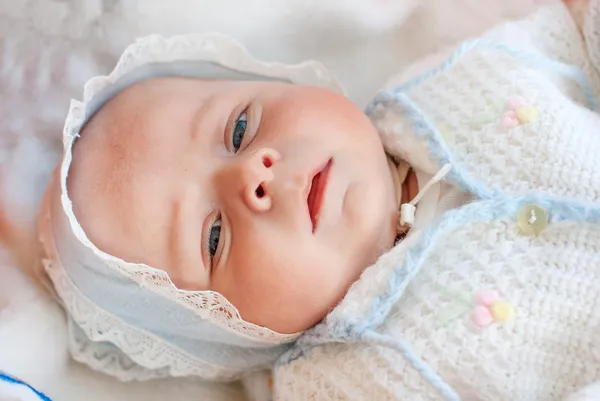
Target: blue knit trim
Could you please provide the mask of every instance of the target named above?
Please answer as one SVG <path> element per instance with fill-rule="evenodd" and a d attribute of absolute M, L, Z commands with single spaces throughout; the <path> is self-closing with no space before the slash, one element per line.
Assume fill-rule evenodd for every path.
<path fill-rule="evenodd" d="M 459 401 L 460 397 L 456 393 L 434 370 L 414 353 L 401 341 L 375 332 L 373 328 L 378 326 L 385 318 L 391 308 L 399 299 L 407 286 L 420 269 L 430 250 L 432 245 L 445 230 L 457 227 L 473 221 L 487 221 L 505 217 L 514 218 L 518 210 L 526 204 L 535 204 L 545 208 L 549 211 L 549 223 L 567 220 L 581 222 L 600 223 L 600 207 L 589 204 L 546 198 L 530 197 L 517 199 L 498 199 L 475 203 L 448 213 L 444 220 L 426 230 L 418 244 L 408 251 L 403 264 L 400 268 L 395 270 L 390 279 L 385 293 L 376 298 L 372 305 L 369 320 L 359 327 L 351 328 L 359 333 L 359 337 L 375 344 L 392 347 L 398 350 L 411 365 L 433 387 L 448 401 Z M 339 333 L 338 329 L 333 331 Z"/>
<path fill-rule="evenodd" d="M 490 188 L 474 179 L 461 167 L 446 145 L 439 131 L 424 112 L 404 92 L 416 87 L 426 80 L 451 68 L 466 54 L 475 48 L 484 47 L 502 50 L 522 60 L 547 68 L 574 79 L 581 85 L 585 92 L 591 107 L 596 107 L 597 103 L 594 97 L 592 88 L 583 72 L 576 67 L 557 62 L 536 54 L 512 49 L 505 44 L 485 39 L 478 39 L 463 44 L 448 60 L 438 67 L 390 91 L 385 91 L 374 100 L 367 109 L 373 111 L 380 104 L 393 104 L 402 107 L 406 117 L 410 121 L 416 136 L 427 142 L 430 157 L 441 165 L 449 162 L 453 166 L 447 177 L 448 181 L 452 181 L 464 190 L 469 192 L 481 199 L 501 199 L 498 207 L 488 218 L 492 219 L 500 217 L 501 211 L 506 216 L 509 211 L 507 207 L 512 207 L 511 214 L 516 214 L 515 206 L 523 203 L 517 198 L 511 198 L 499 189 L 495 188 Z M 398 270 L 403 271 L 391 277 L 387 293 L 391 293 L 390 289 L 400 289 L 398 298 L 410 280 L 418 272 L 418 268 L 411 268 L 411 265 L 420 263 L 416 256 L 425 257 L 424 252 L 414 251 L 432 244 L 433 238 L 424 238 L 412 248 L 406 257 L 406 268 Z M 426 232 L 437 238 L 439 229 L 451 224 L 453 218 L 465 219 L 464 213 L 476 213 L 479 208 L 485 205 L 480 203 L 448 212 L 446 218 L 429 228 Z M 380 303 L 377 300 L 370 316 L 375 316 L 374 321 L 379 322 L 389 311 L 389 307 L 379 311 Z M 538 196 L 529 200 L 543 203 L 544 196 Z M 560 202 L 570 202 L 570 199 L 561 199 Z M 382 294 L 380 298 L 386 295 Z"/>
<path fill-rule="evenodd" d="M 466 171 L 461 168 L 446 145 L 439 131 L 424 112 L 405 92 L 419 85 L 426 80 L 451 68 L 468 52 L 477 47 L 486 46 L 505 51 L 517 58 L 542 68 L 546 68 L 573 79 L 580 85 L 592 110 L 597 110 L 598 104 L 591 86 L 584 73 L 578 68 L 554 61 L 538 55 L 512 49 L 504 44 L 486 40 L 476 40 L 464 44 L 452 57 L 439 67 L 393 90 L 381 93 L 368 107 L 367 113 L 373 113 L 379 105 L 396 105 L 402 107 L 405 116 L 410 122 L 417 137 L 427 142 L 429 156 L 440 164 L 451 163 L 453 167 L 447 178 L 481 199 L 495 198 L 489 201 L 482 201 L 447 212 L 442 220 L 426 229 L 420 241 L 407 252 L 403 265 L 395 269 L 389 280 L 385 293 L 379 295 L 373 302 L 367 320 L 356 327 L 347 327 L 344 322 L 334 323 L 330 335 L 345 337 L 345 333 L 352 332 L 367 341 L 396 348 L 421 376 L 448 401 L 457 401 L 461 398 L 434 370 L 408 348 L 402 341 L 376 333 L 373 329 L 383 322 L 392 307 L 400 298 L 413 277 L 418 273 L 432 246 L 444 231 L 463 225 L 469 221 L 490 220 L 506 217 L 514 219 L 518 210 L 526 204 L 534 203 L 549 210 L 551 222 L 569 219 L 580 221 L 600 222 L 600 208 L 570 200 L 545 197 L 510 198 L 497 189 L 491 189 L 470 177 Z"/>
<path fill-rule="evenodd" d="M 479 198 L 485 199 L 503 195 L 500 190 L 488 187 L 473 180 L 465 170 L 458 168 L 459 164 L 453 156 L 435 125 L 427 116 L 423 110 L 404 93 L 398 93 L 396 96 L 396 102 L 404 111 L 404 115 L 411 124 L 414 132 L 418 137 L 427 142 L 429 156 L 441 166 L 447 163 L 451 163 L 452 167 L 445 179 L 453 182 L 465 191 L 469 192 Z"/>
<path fill-rule="evenodd" d="M 12 384 L 25 387 L 32 391 L 34 394 L 38 396 L 40 400 L 45 401 L 52 401 L 49 397 L 42 393 L 38 391 L 28 384 L 9 375 L 4 373 L 0 372 L 0 381 L 6 382 Z"/>
<path fill-rule="evenodd" d="M 439 237 L 447 230 L 459 227 L 474 221 L 488 221 L 502 219 L 515 220 L 518 212 L 522 207 L 528 204 L 536 204 L 548 210 L 550 223 L 564 221 L 586 222 L 600 224 L 600 206 L 576 201 L 569 199 L 544 196 L 529 196 L 525 197 L 511 198 L 506 197 L 477 202 L 447 212 L 441 220 L 426 229 L 417 243 L 407 251 L 403 263 L 395 269 L 390 277 L 385 293 L 381 294 L 373 301 L 368 320 L 351 329 L 360 334 L 377 326 L 382 323 L 391 308 L 403 294 L 404 290 L 411 280 L 419 271 L 423 262 L 427 258 L 432 247 Z M 343 325 L 343 321 L 338 323 Z"/>
<path fill-rule="evenodd" d="M 446 145 L 440 132 L 421 108 L 409 98 L 406 92 L 418 86 L 428 79 L 447 71 L 457 64 L 467 53 L 476 48 L 489 48 L 504 51 L 519 59 L 539 67 L 550 70 L 574 80 L 580 85 L 592 110 L 598 110 L 598 103 L 591 84 L 583 71 L 577 67 L 552 60 L 540 55 L 514 49 L 503 43 L 485 39 L 477 39 L 465 43 L 447 60 L 438 67 L 431 70 L 414 79 L 402 84 L 395 88 L 380 92 L 366 108 L 367 115 L 373 116 L 379 107 L 399 106 L 404 110 L 404 115 L 411 124 L 416 136 L 427 143 L 429 156 L 441 165 L 449 162 L 453 167 L 446 178 L 455 183 L 462 189 L 471 193 L 477 197 L 483 199 L 501 196 L 502 192 L 496 188 L 489 188 L 481 183 L 475 182 L 466 171 L 457 168 L 458 164 Z"/>
<path fill-rule="evenodd" d="M 450 401 L 460 401 L 459 395 L 426 363 L 414 355 L 414 353 L 402 341 L 389 336 L 383 335 L 374 331 L 369 331 L 363 335 L 363 339 L 370 343 L 399 350 L 404 357 L 427 382 L 434 387 L 445 400 Z"/>
<path fill-rule="evenodd" d="M 366 107 L 365 111 L 369 115 L 374 111 L 379 104 L 385 105 L 393 102 L 397 92 L 406 92 L 418 86 L 428 79 L 447 71 L 453 67 L 466 55 L 473 50 L 484 48 L 498 50 L 502 51 L 524 62 L 539 68 L 548 70 L 572 79 L 578 83 L 582 90 L 586 98 L 589 108 L 594 111 L 598 111 L 599 105 L 599 101 L 596 97 L 594 89 L 584 71 L 579 67 L 554 60 L 542 55 L 523 50 L 513 48 L 507 44 L 502 42 L 489 39 L 475 39 L 464 43 L 442 64 L 415 78 L 388 90 L 381 91 Z"/>

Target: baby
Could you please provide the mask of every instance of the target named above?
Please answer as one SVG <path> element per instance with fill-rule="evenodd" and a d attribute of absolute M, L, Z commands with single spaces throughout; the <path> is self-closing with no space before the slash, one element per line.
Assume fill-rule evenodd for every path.
<path fill-rule="evenodd" d="M 412 71 L 400 78 L 401 86 L 381 93 L 367 109 L 370 119 L 340 94 L 339 84 L 316 62 L 292 66 L 260 63 L 223 36 L 148 37 L 128 49 L 112 74 L 87 83 L 83 103 L 73 102 L 65 127 L 64 156 L 47 191 L 40 214 L 40 235 L 46 254 L 42 275 L 67 312 L 74 358 L 123 380 L 194 375 L 213 380 L 232 380 L 274 366 L 273 393 L 276 400 L 337 399 L 559 400 L 600 379 L 599 307 L 600 219 L 600 116 L 596 111 L 600 86 L 600 0 L 591 0 L 580 28 L 562 4 L 550 5 L 525 21 L 504 25 L 448 55 L 440 54 L 410 70 L 428 73 L 412 80 Z"/>
<path fill-rule="evenodd" d="M 147 80 L 133 85 L 119 93 L 90 119 L 73 148 L 73 158 L 67 184 L 75 215 L 92 243 L 103 251 L 127 261 L 144 264 L 165 270 L 177 288 L 189 291 L 215 291 L 227 298 L 239 311 L 244 320 L 283 333 L 297 333 L 316 324 L 338 302 L 365 267 L 393 245 L 397 208 L 394 188 L 383 148 L 372 124 L 362 112 L 342 96 L 320 88 L 292 85 L 287 83 L 208 80 L 169 77 Z"/>

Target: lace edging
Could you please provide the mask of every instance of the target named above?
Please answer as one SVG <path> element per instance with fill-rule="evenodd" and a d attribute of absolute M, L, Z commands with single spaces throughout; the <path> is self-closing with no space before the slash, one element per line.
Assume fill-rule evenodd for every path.
<path fill-rule="evenodd" d="M 242 372 L 233 369 L 215 365 L 197 359 L 151 334 L 132 326 L 99 308 L 79 292 L 60 264 L 44 258 L 44 267 L 54 283 L 57 292 L 60 296 L 70 316 L 69 326 L 69 347 L 74 359 L 91 367 L 124 381 L 154 379 L 164 377 L 198 376 L 208 380 L 220 380 L 229 381 L 238 379 Z M 112 344 L 119 349 L 112 348 Z"/>

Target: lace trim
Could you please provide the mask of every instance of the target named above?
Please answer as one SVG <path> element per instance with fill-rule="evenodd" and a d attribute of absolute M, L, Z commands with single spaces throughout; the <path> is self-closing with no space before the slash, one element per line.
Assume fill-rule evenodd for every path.
<path fill-rule="evenodd" d="M 85 119 L 86 104 L 90 102 L 96 94 L 116 82 L 119 78 L 141 66 L 151 63 L 172 62 L 180 60 L 213 62 L 231 69 L 273 78 L 285 79 L 300 84 L 326 87 L 339 92 L 343 92 L 339 83 L 320 63 L 310 61 L 292 66 L 276 63 L 262 63 L 252 57 L 239 44 L 220 34 L 195 34 L 165 38 L 155 35 L 139 40 L 125 51 L 111 75 L 92 78 L 85 86 L 84 102 L 72 101 L 70 110 L 65 125 L 63 138 L 65 153 L 61 168 L 62 204 L 74 234 L 84 246 L 90 249 L 106 265 L 144 287 L 194 311 L 201 317 L 244 336 L 271 344 L 289 343 L 298 338 L 301 333 L 281 334 L 260 326 L 244 321 L 235 307 L 223 295 L 209 291 L 186 291 L 178 289 L 173 283 L 166 272 L 141 264 L 129 263 L 103 252 L 94 246 L 78 223 L 74 215 L 71 202 L 67 195 L 66 178 L 72 158 L 71 148 Z"/>
<path fill-rule="evenodd" d="M 88 366 L 92 369 L 111 376 L 125 382 L 130 381 L 145 381 L 170 377 L 168 368 L 157 369 L 153 370 L 144 368 L 135 362 L 120 350 L 113 345 L 106 342 L 98 343 L 90 341 L 72 318 L 68 319 L 69 350 L 74 360 Z"/>
<path fill-rule="evenodd" d="M 139 39 L 125 50 L 111 74 L 107 76 L 100 76 L 92 78 L 85 84 L 84 93 L 84 103 L 89 103 L 95 95 L 109 86 L 125 75 L 142 66 L 154 63 L 167 63 L 177 61 L 204 61 L 211 62 L 236 71 L 285 80 L 298 84 L 320 86 L 342 93 L 343 89 L 339 82 L 326 68 L 323 64 L 315 61 L 306 61 L 295 65 L 291 65 L 274 62 L 263 62 L 256 59 L 251 55 L 237 42 L 222 34 L 216 33 L 196 34 L 180 35 L 167 38 L 157 35 L 152 35 Z"/>
<path fill-rule="evenodd" d="M 43 264 L 65 306 L 69 313 L 69 347 L 74 359 L 95 369 L 124 381 L 153 379 L 167 377 L 198 376 L 208 380 L 237 380 L 242 373 L 237 370 L 211 364 L 196 358 L 175 347 L 151 334 L 132 326 L 99 308 L 82 294 L 70 279 L 60 263 L 56 263 L 48 259 L 44 259 Z"/>

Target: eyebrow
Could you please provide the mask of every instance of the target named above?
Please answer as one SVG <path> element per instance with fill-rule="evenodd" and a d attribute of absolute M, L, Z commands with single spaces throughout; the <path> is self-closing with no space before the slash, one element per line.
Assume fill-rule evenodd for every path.
<path fill-rule="evenodd" d="M 180 240 L 182 226 L 181 223 L 181 199 L 175 198 L 169 205 L 170 210 L 168 222 L 166 244 L 168 252 L 168 259 L 171 264 L 179 265 L 181 261 L 181 248 L 182 244 Z"/>
<path fill-rule="evenodd" d="M 190 138 L 194 143 L 198 141 L 198 137 L 202 135 L 203 131 L 199 127 L 203 119 L 209 112 L 213 106 L 215 102 L 213 101 L 217 94 L 212 94 L 205 98 L 199 108 L 195 112 L 190 123 L 189 132 Z"/>
<path fill-rule="evenodd" d="M 184 205 L 184 201 L 180 198 L 175 198 L 169 205 L 171 211 L 167 229 L 168 234 L 166 240 L 168 252 L 168 259 L 172 269 L 178 274 L 184 271 L 182 267 L 189 259 L 186 252 L 188 243 L 186 239 L 190 240 L 189 233 L 185 232 L 186 212 Z M 203 272 L 206 268 L 202 253 L 201 249 L 199 259 Z M 204 246 L 202 243 L 204 235 L 200 230 L 200 245 Z"/>

